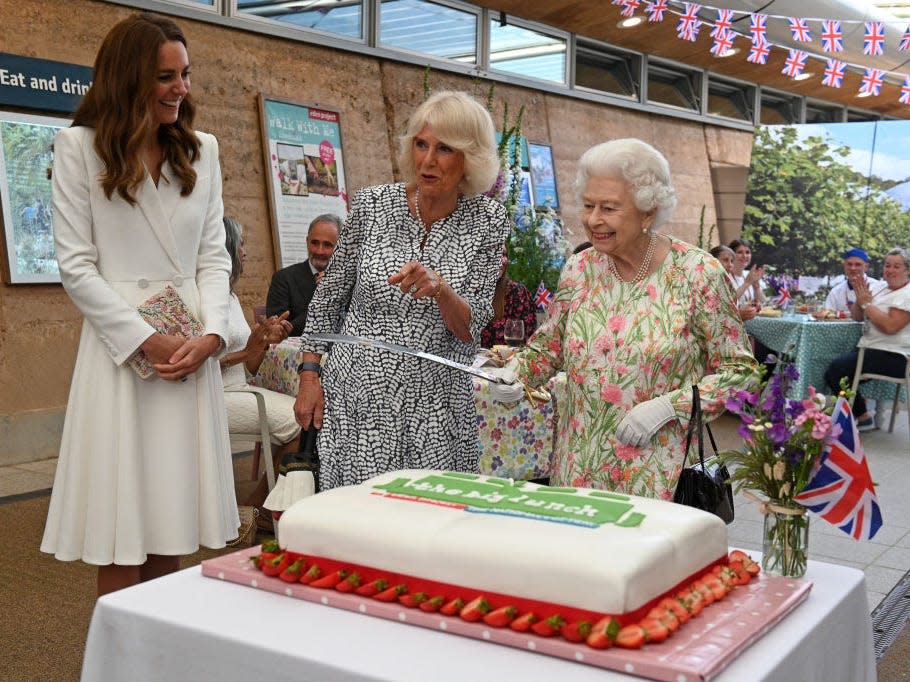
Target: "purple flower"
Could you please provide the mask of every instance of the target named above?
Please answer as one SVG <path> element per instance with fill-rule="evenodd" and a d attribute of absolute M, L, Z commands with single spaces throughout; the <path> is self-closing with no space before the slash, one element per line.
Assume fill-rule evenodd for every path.
<path fill-rule="evenodd" d="M 768 431 L 769 436 L 775 445 L 781 445 L 787 442 L 790 438 L 791 434 L 786 424 L 782 422 L 774 423 Z"/>

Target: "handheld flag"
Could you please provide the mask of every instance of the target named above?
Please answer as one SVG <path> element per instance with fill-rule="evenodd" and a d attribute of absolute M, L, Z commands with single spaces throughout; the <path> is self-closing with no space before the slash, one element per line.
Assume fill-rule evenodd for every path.
<path fill-rule="evenodd" d="M 780 307 L 782 307 L 788 303 L 791 299 L 791 295 L 789 289 L 785 288 L 782 288 L 779 293 L 774 302 Z"/>
<path fill-rule="evenodd" d="M 882 516 L 864 452 L 848 401 L 843 397 L 839 397 L 833 409 L 832 424 L 840 427 L 840 434 L 825 446 L 818 463 L 818 468 L 807 485 L 794 499 L 858 541 L 872 539 L 882 525 Z"/>
<path fill-rule="evenodd" d="M 546 287 L 542 281 L 535 293 L 535 301 L 536 309 L 540 312 L 546 312 L 553 299 L 553 295 Z"/>

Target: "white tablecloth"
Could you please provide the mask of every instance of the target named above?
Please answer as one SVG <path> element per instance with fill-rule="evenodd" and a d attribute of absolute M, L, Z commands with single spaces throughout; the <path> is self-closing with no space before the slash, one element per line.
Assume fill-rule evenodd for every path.
<path fill-rule="evenodd" d="M 248 682 L 252 680 L 325 682 L 362 680 L 379 681 L 550 680 L 603 682 L 638 679 L 590 666 L 306 602 L 202 576 L 199 566 L 98 599 L 92 619 L 83 664 L 83 681 L 203 680 Z M 778 681 L 873 682 L 877 677 L 864 574 L 856 569 L 810 561 L 807 577 L 814 582 L 808 599 L 729 665 L 717 679 L 726 682 L 773 680 Z"/>

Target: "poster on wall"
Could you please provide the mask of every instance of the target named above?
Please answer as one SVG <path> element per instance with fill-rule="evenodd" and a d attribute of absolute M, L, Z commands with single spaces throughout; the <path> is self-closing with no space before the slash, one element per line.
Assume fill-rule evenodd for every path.
<path fill-rule="evenodd" d="M 69 119 L 5 112 L 0 112 L 0 201 L 5 240 L 6 264 L 6 281 L 13 284 L 60 283 L 60 276 L 55 253 L 52 230 L 51 171 L 53 160 L 53 142 L 57 131 L 72 124 Z"/>
<path fill-rule="evenodd" d="M 551 145 L 539 143 L 529 143 L 528 148 L 530 160 L 530 174 L 532 187 L 536 205 L 547 206 L 554 209 L 558 209 L 559 205 Z"/>
<path fill-rule="evenodd" d="M 330 213 L 338 215 L 342 220 L 346 217 L 348 197 L 345 180 L 341 137 L 340 114 L 337 110 L 315 104 L 305 104 L 259 94 L 260 118 L 270 197 L 270 213 L 276 264 L 279 269 L 307 259 L 306 232 L 311 221 L 321 214 Z"/>

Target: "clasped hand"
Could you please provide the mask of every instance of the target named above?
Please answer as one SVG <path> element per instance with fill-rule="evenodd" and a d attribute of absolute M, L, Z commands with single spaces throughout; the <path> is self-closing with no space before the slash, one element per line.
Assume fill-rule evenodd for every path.
<path fill-rule="evenodd" d="M 660 396 L 653 399 L 647 400 L 633 407 L 617 426 L 616 438 L 623 443 L 639 447 L 646 445 L 662 426 L 676 417 L 675 410 L 668 396 Z"/>
<path fill-rule="evenodd" d="M 156 333 L 151 336 L 140 346 L 151 362 L 158 377 L 171 381 L 181 380 L 198 370 L 205 360 L 221 346 L 221 338 L 214 334 L 208 334 L 203 336 L 186 339 L 175 334 L 164 334 Z"/>

